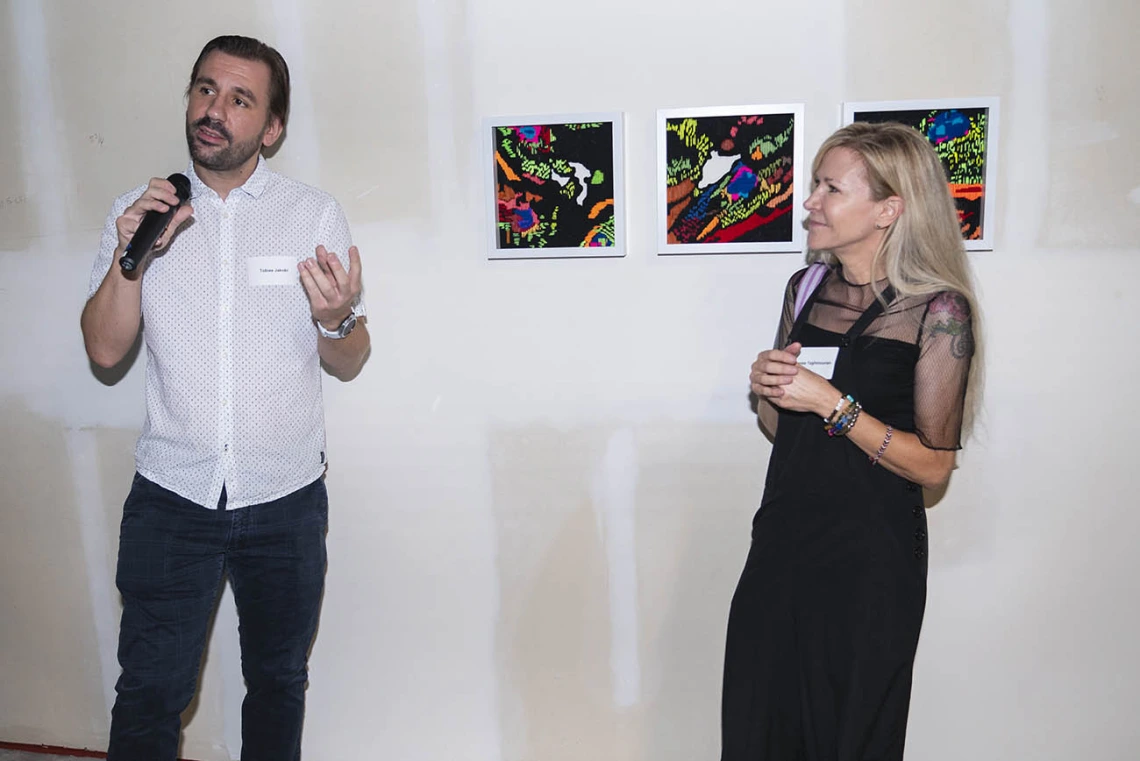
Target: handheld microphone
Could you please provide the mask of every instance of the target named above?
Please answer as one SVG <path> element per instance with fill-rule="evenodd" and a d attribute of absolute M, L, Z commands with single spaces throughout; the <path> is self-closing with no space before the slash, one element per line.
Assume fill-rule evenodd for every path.
<path fill-rule="evenodd" d="M 122 270 L 126 272 L 133 271 L 151 249 L 181 204 L 189 199 L 191 188 L 189 179 L 181 173 L 174 173 L 166 179 L 174 185 L 175 192 L 179 199 L 179 206 L 172 206 L 165 212 L 151 210 L 146 213 L 119 261 Z"/>

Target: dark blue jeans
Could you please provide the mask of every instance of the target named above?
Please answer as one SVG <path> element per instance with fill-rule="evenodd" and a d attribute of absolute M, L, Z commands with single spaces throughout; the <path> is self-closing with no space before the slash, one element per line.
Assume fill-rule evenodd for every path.
<path fill-rule="evenodd" d="M 231 583 L 238 613 L 242 666 L 247 691 L 242 710 L 242 761 L 292 761 L 299 758 L 308 655 L 317 624 L 326 566 L 327 495 L 323 479 L 272 502 L 228 511 L 203 508 L 137 474 L 123 509 L 116 582 L 123 600 L 118 656 L 123 671 L 117 683 L 108 754 L 109 761 L 175 761 L 183 713 L 193 696 L 210 621 L 225 572 Z"/>

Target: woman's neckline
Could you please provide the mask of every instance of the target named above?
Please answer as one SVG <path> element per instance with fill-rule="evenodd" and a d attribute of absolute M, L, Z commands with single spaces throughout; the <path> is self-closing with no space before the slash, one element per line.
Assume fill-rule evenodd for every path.
<path fill-rule="evenodd" d="M 867 288 L 875 284 L 885 285 L 889 283 L 887 277 L 880 278 L 870 282 L 862 283 L 854 283 L 847 279 L 843 266 L 839 265 L 836 271 L 839 278 L 846 285 L 859 288 Z"/>

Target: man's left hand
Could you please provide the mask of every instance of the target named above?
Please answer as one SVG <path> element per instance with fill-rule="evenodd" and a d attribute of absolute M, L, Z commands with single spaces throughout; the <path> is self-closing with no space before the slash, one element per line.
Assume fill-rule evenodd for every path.
<path fill-rule="evenodd" d="M 313 318 L 318 321 L 328 330 L 335 330 L 349 314 L 361 292 L 361 267 L 358 249 L 354 245 L 348 249 L 350 271 L 346 272 L 338 257 L 326 250 L 324 246 L 316 246 L 316 258 L 308 258 L 299 263 L 300 279 L 310 302 Z"/>

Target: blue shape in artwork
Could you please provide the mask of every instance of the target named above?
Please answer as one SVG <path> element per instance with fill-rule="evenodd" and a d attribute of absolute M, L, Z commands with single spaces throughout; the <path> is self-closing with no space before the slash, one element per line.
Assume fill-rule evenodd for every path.
<path fill-rule="evenodd" d="M 613 245 L 613 244 L 608 235 L 603 231 L 599 230 L 587 238 L 586 245 L 589 247 L 607 247 Z"/>
<path fill-rule="evenodd" d="M 514 213 L 517 229 L 522 232 L 529 230 L 537 224 L 537 217 L 531 209 L 515 209 Z"/>
<path fill-rule="evenodd" d="M 751 170 L 744 166 L 742 161 L 737 160 L 725 175 L 731 179 L 723 179 L 703 189 L 682 216 L 683 220 L 703 226 L 711 216 L 715 213 L 712 208 L 715 203 L 718 207 L 723 205 L 724 194 L 728 194 L 733 201 L 732 194 L 734 190 L 745 190 L 745 196 L 755 188 L 756 182 L 756 176 Z"/>
<path fill-rule="evenodd" d="M 685 212 L 682 217 L 687 220 L 701 220 L 707 216 L 710 204 L 713 200 L 717 187 L 713 185 L 702 191 L 695 200 Z"/>
<path fill-rule="evenodd" d="M 927 139 L 936 145 L 951 140 L 966 136 L 970 130 L 970 123 L 968 118 L 958 110 L 953 109 L 936 113 L 928 129 Z"/>
<path fill-rule="evenodd" d="M 755 188 L 757 183 L 757 178 L 754 172 L 746 166 L 739 166 L 725 188 L 732 202 L 749 196 Z"/>

